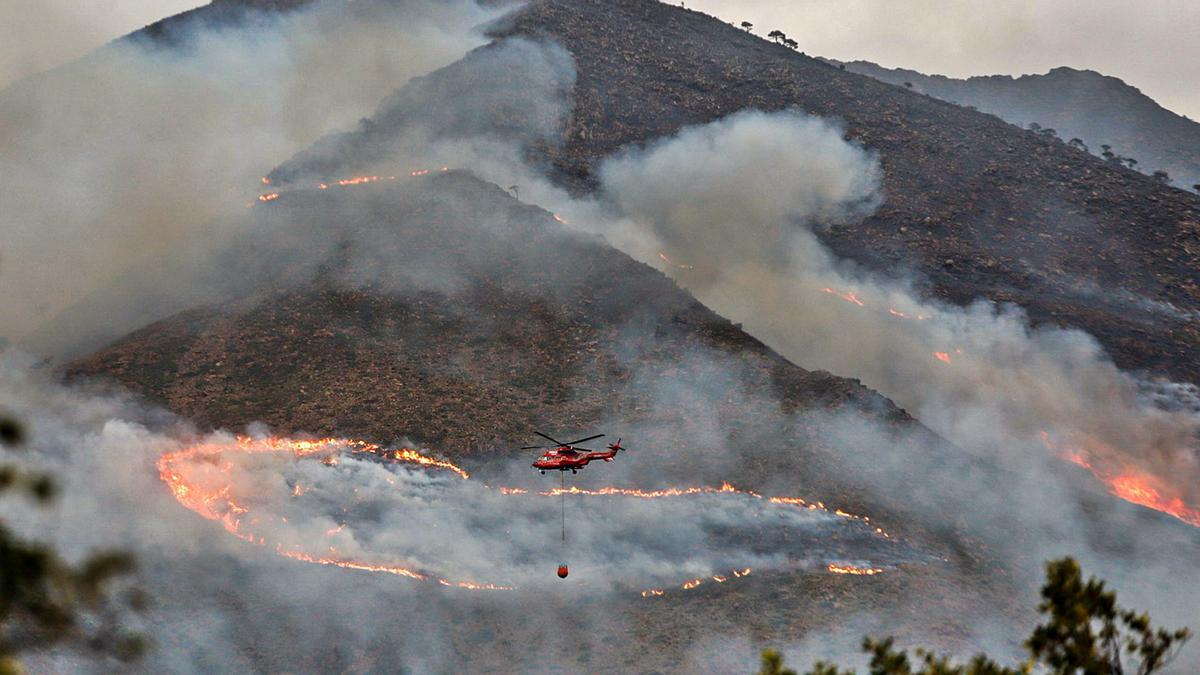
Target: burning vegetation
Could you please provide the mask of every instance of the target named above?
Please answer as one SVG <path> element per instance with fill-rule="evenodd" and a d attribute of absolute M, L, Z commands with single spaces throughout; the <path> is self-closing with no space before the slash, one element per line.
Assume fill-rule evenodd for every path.
<path fill-rule="evenodd" d="M 400 179 L 398 175 L 360 175 L 341 179 L 336 179 L 331 182 L 318 182 L 313 187 L 320 190 L 327 190 L 331 184 L 342 187 L 350 187 L 382 182 L 394 182 Z M 443 173 L 451 171 L 448 166 L 443 166 L 437 169 L 418 169 L 407 172 L 408 177 L 419 177 L 426 176 L 436 173 Z M 267 193 L 259 194 L 257 200 L 264 203 L 275 201 L 281 197 L 281 191 L 274 191 Z M 272 186 L 272 181 L 264 176 L 261 180 L 264 186 Z M 562 222 L 561 218 L 556 217 Z"/>
<path fill-rule="evenodd" d="M 251 504 L 256 496 L 238 489 L 236 455 L 277 456 L 279 462 L 311 459 L 328 466 L 338 466 L 338 457 L 344 455 L 391 464 L 407 464 L 453 475 L 464 481 L 471 479 L 469 473 L 450 461 L 439 459 L 410 448 L 393 449 L 360 440 L 331 438 L 304 440 L 275 437 L 255 438 L 241 436 L 207 441 L 161 455 L 157 464 L 160 477 L 180 504 L 207 519 L 217 522 L 229 533 L 242 540 L 269 549 L 283 557 L 302 562 L 391 575 L 468 590 L 515 590 L 515 585 L 489 581 L 452 579 L 409 565 L 361 559 L 339 553 L 337 546 L 321 541 L 283 543 L 269 534 L 272 524 L 287 523 L 287 516 L 259 514 Z M 496 492 L 505 496 L 561 497 L 565 495 L 585 497 L 618 497 L 645 500 L 675 499 L 708 495 L 732 495 L 782 507 L 816 511 L 864 526 L 882 540 L 890 540 L 889 534 L 865 517 L 795 497 L 769 497 L 725 483 L 718 487 L 694 487 L 647 490 L 613 487 L 594 489 L 569 488 L 532 492 L 523 488 L 501 487 Z M 720 584 L 751 575 L 751 567 L 739 567 L 679 582 L 677 590 L 693 590 L 707 583 Z M 834 573 L 878 574 L 883 568 L 858 568 L 829 564 L 827 570 Z M 312 489 L 296 480 L 290 487 L 291 499 L 302 499 Z M 348 527 L 345 519 L 317 539 L 335 539 Z M 667 593 L 666 587 L 641 591 L 642 597 L 658 597 Z"/>
<path fill-rule="evenodd" d="M 1040 435 L 1046 447 L 1061 458 L 1086 470 L 1112 494 L 1126 501 L 1164 513 L 1192 526 L 1200 528 L 1200 509 L 1189 504 L 1160 478 L 1131 466 L 1111 467 L 1093 460 L 1090 453 L 1078 446 L 1057 441 L 1048 433 L 1043 431 Z"/>

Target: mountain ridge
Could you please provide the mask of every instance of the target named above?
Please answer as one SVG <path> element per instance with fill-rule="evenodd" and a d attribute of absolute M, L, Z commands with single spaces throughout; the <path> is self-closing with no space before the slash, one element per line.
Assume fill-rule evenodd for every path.
<path fill-rule="evenodd" d="M 1148 174 L 1160 169 L 1167 171 L 1177 187 L 1192 189 L 1200 180 L 1200 124 L 1163 107 L 1135 87 L 1118 78 L 1090 70 L 1059 66 L 1043 74 L 1008 75 L 984 75 L 959 78 L 926 74 L 903 68 L 887 68 L 868 61 L 841 62 L 829 59 L 831 63 L 894 85 L 911 86 L 916 91 L 996 115 L 1022 128 L 1035 123 L 1046 129 L 1055 129 L 1062 140 L 1081 139 L 1093 154 L 1101 155 L 1102 145 L 1110 145 L 1114 154 L 1138 159 L 1138 170 Z"/>

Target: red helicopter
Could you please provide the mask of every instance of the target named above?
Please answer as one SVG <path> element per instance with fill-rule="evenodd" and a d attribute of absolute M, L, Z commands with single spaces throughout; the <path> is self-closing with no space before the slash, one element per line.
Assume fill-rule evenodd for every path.
<path fill-rule="evenodd" d="M 547 451 L 531 465 L 543 474 L 551 470 L 559 470 L 561 482 L 568 469 L 574 474 L 594 460 L 613 461 L 618 452 L 625 449 L 620 446 L 620 439 L 608 445 L 606 451 L 596 451 L 585 448 L 580 448 L 574 445 L 603 437 L 604 433 L 565 443 L 540 432 L 533 433 L 552 442 L 554 446 L 525 446 L 521 450 L 542 449 Z M 566 491 L 564 482 L 559 491 L 561 507 L 562 541 L 565 550 L 566 538 L 565 515 L 565 499 Z M 563 562 L 557 567 L 556 574 L 561 579 L 565 579 L 569 573 L 567 562 Z"/>
<path fill-rule="evenodd" d="M 625 449 L 620 444 L 620 438 L 617 442 L 608 444 L 606 451 L 596 451 L 585 448 L 574 447 L 577 444 L 603 437 L 604 433 L 566 443 L 557 440 L 539 431 L 534 433 L 554 443 L 554 446 L 526 446 L 521 449 L 543 449 L 547 451 L 531 465 L 543 474 L 550 470 L 558 470 L 562 472 L 569 470 L 573 473 L 586 466 L 593 460 L 613 461 L 618 452 Z"/>

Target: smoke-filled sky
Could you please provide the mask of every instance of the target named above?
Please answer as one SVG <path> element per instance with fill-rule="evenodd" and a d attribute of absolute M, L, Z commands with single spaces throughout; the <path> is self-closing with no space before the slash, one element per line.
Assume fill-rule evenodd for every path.
<path fill-rule="evenodd" d="M 1196 63 L 1200 63 L 1200 43 L 1193 38 L 1200 25 L 1200 4 L 1184 0 L 1150 0 L 1136 4 L 1114 0 L 1025 0 L 997 3 L 963 3 L 950 0 L 806 0 L 692 0 L 684 4 L 731 21 L 751 20 L 764 34 L 775 27 L 788 33 L 807 53 L 844 60 L 865 59 L 885 65 L 953 76 L 1041 73 L 1060 65 L 1089 69 L 1122 78 L 1173 111 L 1200 120 L 1200 93 Z M 8 0 L 0 5 L 0 86 L 79 56 L 105 42 L 168 15 L 202 4 L 194 0 L 115 0 L 83 3 L 33 0 Z"/>

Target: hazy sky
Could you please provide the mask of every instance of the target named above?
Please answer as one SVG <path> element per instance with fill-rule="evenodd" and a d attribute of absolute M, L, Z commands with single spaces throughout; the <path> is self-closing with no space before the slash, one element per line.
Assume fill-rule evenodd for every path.
<path fill-rule="evenodd" d="M 1200 3 L 1193 0 L 958 0 L 686 0 L 687 5 L 732 21 L 751 20 L 760 34 L 776 28 L 786 31 L 807 53 L 847 60 L 861 58 L 892 66 L 956 76 L 1002 73 L 1015 74 L 1042 72 L 1059 65 L 1088 68 L 1122 78 L 1173 110 L 1200 120 Z M 202 3 L 192 0 L 1 0 L 0 5 L 0 86 L 79 56 L 109 40 L 162 17 Z"/>
<path fill-rule="evenodd" d="M 885 65 L 959 77 L 972 75 L 1044 73 L 1052 67 L 1064 65 L 1120 77 L 1171 110 L 1200 121 L 1200 3 L 1195 0 L 871 0 L 686 0 L 687 6 L 733 21 L 749 20 L 755 24 L 755 32 L 763 35 L 773 29 L 783 30 L 809 54 L 845 60 L 864 59 Z"/>
<path fill-rule="evenodd" d="M 51 68 L 83 55 L 113 39 L 166 16 L 206 3 L 196 0 L 0 0 L 0 86 L 6 85 L 22 77 Z"/>

